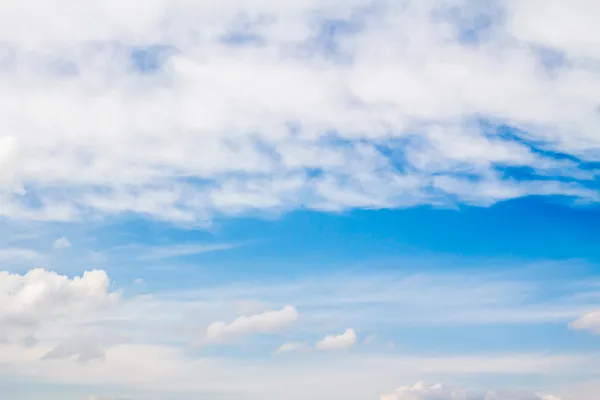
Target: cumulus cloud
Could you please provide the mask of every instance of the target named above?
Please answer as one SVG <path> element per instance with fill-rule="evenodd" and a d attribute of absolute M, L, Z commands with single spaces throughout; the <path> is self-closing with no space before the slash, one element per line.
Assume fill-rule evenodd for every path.
<path fill-rule="evenodd" d="M 64 320 L 83 315 L 91 311 L 107 307 L 116 303 L 119 298 L 118 293 L 109 291 L 110 282 L 106 272 L 97 270 L 84 272 L 83 275 L 72 278 L 42 269 L 33 269 L 23 275 L 0 271 L 0 324 L 3 330 L 13 328 L 28 328 L 28 332 L 45 323 L 60 320 Z"/>
<path fill-rule="evenodd" d="M 59 250 L 70 248 L 72 246 L 68 238 L 64 237 L 59 237 L 61 238 L 56 239 L 53 244 L 53 248 Z"/>
<path fill-rule="evenodd" d="M 298 321 L 299 314 L 295 307 L 289 305 L 280 310 L 264 312 L 264 313 L 240 317 L 229 323 L 220 321 L 214 322 L 206 329 L 206 339 L 210 342 L 217 342 L 226 340 L 249 334 L 266 333 L 273 333 L 289 327 Z"/>
<path fill-rule="evenodd" d="M 429 385 L 423 382 L 419 382 L 412 386 L 406 386 L 398 388 L 394 393 L 381 396 L 381 400 L 493 400 L 560 400 L 559 398 L 549 395 L 545 396 L 537 395 L 529 392 L 513 392 L 503 391 L 503 392 L 488 390 L 489 391 L 471 390 L 462 388 L 445 386 L 440 384 L 435 384 Z"/>
<path fill-rule="evenodd" d="M 216 213 L 232 214 L 253 210 L 280 211 L 304 207 L 323 210 L 391 207 L 458 202 L 483 205 L 527 195 L 565 195 L 597 202 L 594 163 L 600 159 L 600 105 L 597 43 L 590 39 L 599 36 L 592 1 L 580 0 L 569 2 L 514 1 L 492 2 L 413 0 L 403 2 L 350 0 L 272 2 L 228 0 L 217 6 L 205 1 L 92 0 L 64 15 L 62 7 L 29 0 L 7 0 L 0 7 L 0 117 L 10 133 L 0 138 L 0 186 L 4 187 L 0 200 L 0 214 L 13 218 L 64 220 L 132 212 L 177 222 L 207 221 Z"/>
<path fill-rule="evenodd" d="M 319 350 L 336 350 L 349 348 L 355 346 L 357 342 L 357 335 L 353 329 L 347 329 L 343 334 L 337 335 L 326 335 L 322 340 L 317 342 L 315 347 Z"/>

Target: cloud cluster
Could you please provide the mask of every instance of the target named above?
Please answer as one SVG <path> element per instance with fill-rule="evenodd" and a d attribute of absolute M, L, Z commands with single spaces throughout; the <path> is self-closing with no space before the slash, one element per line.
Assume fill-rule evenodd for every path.
<path fill-rule="evenodd" d="M 22 275 L 0 271 L 0 323 L 2 334 L 9 336 L 15 331 L 30 335 L 40 328 L 50 323 L 84 317 L 91 312 L 114 305 L 119 299 L 119 294 L 110 290 L 110 282 L 106 272 L 97 270 L 84 272 L 81 276 L 77 276 L 72 278 L 42 269 L 33 269 Z"/>
<path fill-rule="evenodd" d="M 0 321 L 3 327 L 14 326 L 28 332 L 40 332 L 38 341 L 0 341 L 0 374 L 7 376 L 25 376 L 32 381 L 44 381 L 56 384 L 115 385 L 126 389 L 168 392 L 186 390 L 198 397 L 205 393 L 230 393 L 234 390 L 248 398 L 261 399 L 290 388 L 298 388 L 290 398 L 325 399 L 337 394 L 343 385 L 344 398 L 368 398 L 367 393 L 378 393 L 399 375 L 405 376 L 428 377 L 433 374 L 477 375 L 482 373 L 497 374 L 559 374 L 593 370 L 597 356 L 592 354 L 548 355 L 526 354 L 424 357 L 420 356 L 339 353 L 323 356 L 293 357 L 288 360 L 269 358 L 244 362 L 235 356 L 195 357 L 184 350 L 188 335 L 197 335 L 197 328 L 208 315 L 231 314 L 242 298 L 255 298 L 238 287 L 212 289 L 205 292 L 143 296 L 122 301 L 106 315 L 95 315 L 96 311 L 116 302 L 119 295 L 111 291 L 106 272 L 94 271 L 72 278 L 43 270 L 33 270 L 23 275 L 0 273 Z M 286 307 L 210 325 L 206 337 L 218 342 L 253 334 L 276 333 L 296 323 L 299 317 L 295 307 Z M 397 391 L 391 400 L 488 400 L 482 393 L 421 385 Z M 343 349 L 357 344 L 357 334 L 352 328 L 342 333 L 328 335 L 316 345 L 319 350 Z M 555 400 L 550 398 L 491 392 L 484 394 L 494 400 Z M 329 302 L 341 295 L 336 291 L 308 291 L 306 285 L 299 285 L 310 300 L 320 302 L 317 292 Z M 274 291 L 283 296 L 293 294 L 289 287 L 253 287 L 267 298 L 267 292 Z M 309 349 L 300 344 L 289 343 L 281 348 L 279 353 Z M 313 328 L 323 329 L 323 319 L 302 326 L 304 335 Z M 266 348 L 259 340 L 251 342 L 260 351 Z M 255 310 L 275 301 L 250 306 Z M 310 310 L 302 321 L 310 321 Z M 322 307 L 313 303 L 312 310 Z"/>
<path fill-rule="evenodd" d="M 528 1 L 480 2 L 465 0 L 438 1 L 298 0 L 282 3 L 261 0 L 220 2 L 218 6 L 205 1 L 159 0 L 87 1 L 85 7 L 70 7 L 67 0 L 50 4 L 33 0 L 7 0 L 0 7 L 0 118 L 6 124 L 0 139 L 0 214 L 15 219 L 61 220 L 133 212 L 173 221 L 206 221 L 216 214 L 234 214 L 250 210 L 279 211 L 303 207 L 325 210 L 392 207 L 453 202 L 484 204 L 527 195 L 565 195 L 594 201 L 598 199 L 594 161 L 600 160 L 599 69 L 600 56 L 594 38 L 599 35 L 594 1 Z"/>
<path fill-rule="evenodd" d="M 542 396 L 531 393 L 521 392 L 506 392 L 471 390 L 461 388 L 445 386 L 440 384 L 435 384 L 429 385 L 423 382 L 419 382 L 412 386 L 406 386 L 398 388 L 394 393 L 381 396 L 381 400 L 561 400 L 552 395 Z"/>

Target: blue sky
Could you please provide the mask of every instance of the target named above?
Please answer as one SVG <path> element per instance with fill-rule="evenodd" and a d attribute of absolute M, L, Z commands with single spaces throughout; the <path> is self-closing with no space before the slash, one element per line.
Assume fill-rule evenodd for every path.
<path fill-rule="evenodd" d="M 384 356 L 388 362 L 412 356 L 427 364 L 427 358 L 482 357 L 493 365 L 497 357 L 571 357 L 566 366 L 546 366 L 550 361 L 535 361 L 541 365 L 527 366 L 534 361 L 510 361 L 509 370 L 487 372 L 485 365 L 482 372 L 431 371 L 423 375 L 457 384 L 502 388 L 563 389 L 596 377 L 584 359 L 600 350 L 600 340 L 588 332 L 570 329 L 568 324 L 596 306 L 599 256 L 598 233 L 590 222 L 599 219 L 600 210 L 592 205 L 578 206 L 553 198 L 530 197 L 483 207 L 460 206 L 452 209 L 422 207 L 394 210 L 359 210 L 341 213 L 298 211 L 272 218 L 248 217 L 215 219 L 210 228 L 189 228 L 133 216 L 89 224 L 19 225 L 19 232 L 38 232 L 30 236 L 16 234 L 5 246 L 9 248 L 28 248 L 37 253 L 37 264 L 71 277 L 91 268 L 106 270 L 111 279 L 111 289 L 121 290 L 123 308 L 130 308 L 129 323 L 143 328 L 97 321 L 93 340 L 112 342 L 114 334 L 167 346 L 184 346 L 192 357 L 215 357 L 238 362 L 308 364 L 325 361 L 322 354 L 313 354 L 309 347 L 326 333 L 342 333 L 349 326 L 357 332 L 358 342 L 339 354 L 327 355 L 332 363 L 339 357 L 356 357 L 356 362 Z M 148 319 L 145 308 L 160 310 L 167 306 L 187 308 L 199 301 L 215 307 L 234 320 L 237 312 L 226 309 L 237 301 L 248 301 L 247 310 L 279 309 L 288 303 L 294 304 L 301 317 L 293 329 L 254 334 L 219 345 L 199 344 L 204 324 L 211 322 L 198 314 L 198 321 L 181 320 L 186 313 L 174 310 L 155 321 L 135 321 Z M 155 323 L 183 326 L 181 334 L 151 332 Z M 297 354 L 272 355 L 285 342 L 302 344 Z M 131 393 L 132 388 L 102 386 L 83 389 L 116 394 Z M 51 389 L 62 395 L 82 392 L 81 388 L 63 385 Z M 59 231 L 71 246 L 52 249 Z M 24 259 L 15 271 L 23 273 L 33 261 Z M 24 392 L 39 393 L 35 386 Z M 255 316 L 259 311 L 245 311 Z"/>
<path fill-rule="evenodd" d="M 218 3 L 196 0 L 91 0 L 75 8 L 68 1 L 8 0 L 0 5 L 0 227 L 0 397 L 18 400 L 346 399 L 419 400 L 595 400 L 600 389 L 600 229 L 600 92 L 599 7 L 591 1 L 360 0 L 223 1 Z"/>

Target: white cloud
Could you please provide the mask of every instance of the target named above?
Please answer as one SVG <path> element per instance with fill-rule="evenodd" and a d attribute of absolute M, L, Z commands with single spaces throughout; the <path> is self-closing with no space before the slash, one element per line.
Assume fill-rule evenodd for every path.
<path fill-rule="evenodd" d="M 54 241 L 53 248 L 58 250 L 70 248 L 72 246 L 68 238 L 64 237 L 60 237 Z"/>
<path fill-rule="evenodd" d="M 84 272 L 82 276 L 72 278 L 42 269 L 33 269 L 23 275 L 16 274 L 0 271 L 0 315 L 1 333 L 10 336 L 14 330 L 21 332 L 28 336 L 36 332 L 43 327 L 48 329 L 47 324 L 62 320 L 69 320 L 84 316 L 93 311 L 114 305 L 119 300 L 119 295 L 109 290 L 109 280 L 106 272 L 97 270 Z"/>
<path fill-rule="evenodd" d="M 18 163 L 20 162 L 19 151 L 19 143 L 17 139 L 11 136 L 0 137 L 0 193 L 6 190 L 23 193 L 23 190 L 21 186 L 17 172 Z"/>
<path fill-rule="evenodd" d="M 349 348 L 355 346 L 357 342 L 357 335 L 353 329 L 347 329 L 343 334 L 337 335 L 326 335 L 321 341 L 317 342 L 315 347 L 319 350 L 336 350 Z"/>
<path fill-rule="evenodd" d="M 309 350 L 310 348 L 306 343 L 296 342 L 287 342 L 282 345 L 276 350 L 275 354 L 279 355 L 289 353 L 293 353 L 305 351 Z"/>
<path fill-rule="evenodd" d="M 205 1 L 91 0 L 64 15 L 61 1 L 49 5 L 33 0 L 7 0 L 0 7 L 0 118 L 8 127 L 0 145 L 0 214 L 17 219 L 66 220 L 132 212 L 177 222 L 203 222 L 217 213 L 232 214 L 255 209 L 276 212 L 303 207 L 332 210 L 360 207 L 374 208 L 454 201 L 482 204 L 533 194 L 562 194 L 597 201 L 600 195 L 591 183 L 597 173 L 580 167 L 576 161 L 560 161 L 542 152 L 532 151 L 524 142 L 589 161 L 600 159 L 599 72 L 597 5 L 591 0 L 569 2 L 516 1 L 488 2 L 415 0 L 378 2 L 374 8 L 369 0 L 308 0 L 288 2 L 230 0 L 217 6 Z M 473 122 L 480 119 L 521 129 L 519 141 Z M 141 72 L 131 61 L 131 52 L 163 62 L 161 69 Z M 506 166 L 532 170 L 533 180 L 519 181 L 506 176 Z M 351 29 L 327 36 L 323 21 L 345 21 Z M 223 38 L 234 35 L 260 38 L 249 44 L 227 44 Z M 490 27 L 473 27 L 472 21 L 490 20 Z M 19 196 L 21 184 L 28 196 Z"/>
<path fill-rule="evenodd" d="M 561 400 L 557 397 L 549 395 L 542 396 L 534 394 L 530 392 L 510 392 L 506 391 L 502 392 L 490 390 L 471 390 L 462 388 L 446 386 L 439 384 L 435 384 L 429 385 L 423 382 L 419 382 L 414 385 L 401 387 L 391 394 L 381 396 L 381 400 L 492 400 Z"/>
<path fill-rule="evenodd" d="M 296 309 L 289 305 L 278 311 L 270 311 L 255 315 L 239 317 L 230 323 L 220 321 L 214 322 L 206 329 L 206 339 L 212 342 L 225 340 L 244 335 L 260 333 L 269 333 L 276 332 L 289 327 L 297 322 L 299 314 Z"/>
<path fill-rule="evenodd" d="M 581 317 L 574 321 L 569 324 L 570 329 L 585 330 L 589 330 L 596 334 L 600 334 L 600 311 L 594 311 L 587 313 Z"/>

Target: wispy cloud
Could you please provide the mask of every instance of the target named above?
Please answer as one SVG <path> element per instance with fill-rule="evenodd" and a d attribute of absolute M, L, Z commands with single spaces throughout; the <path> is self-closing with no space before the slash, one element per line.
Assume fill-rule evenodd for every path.
<path fill-rule="evenodd" d="M 129 248 L 130 250 L 134 249 L 134 252 L 138 254 L 138 259 L 148 261 L 153 261 L 196 255 L 205 253 L 229 250 L 240 246 L 240 244 L 221 243 L 213 244 L 205 244 L 180 244 L 165 246 L 155 246 L 151 247 L 141 246 L 134 246 Z"/>
<path fill-rule="evenodd" d="M 299 314 L 295 307 L 291 306 L 287 306 L 280 310 L 269 311 L 259 314 L 239 317 L 230 323 L 219 321 L 211 323 L 206 330 L 206 340 L 210 342 L 218 342 L 235 338 L 244 335 L 262 333 L 269 333 L 276 332 L 289 327 L 295 324 L 299 318 Z"/>
<path fill-rule="evenodd" d="M 54 249 L 61 250 L 69 248 L 72 246 L 70 241 L 65 237 L 64 236 L 59 238 L 54 241 L 53 246 Z"/>
<path fill-rule="evenodd" d="M 34 250 L 22 248 L 4 248 L 0 250 L 0 261 L 37 261 L 42 258 L 41 254 Z"/>

